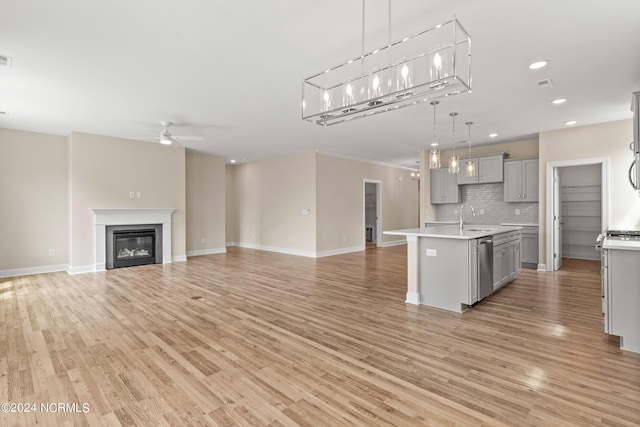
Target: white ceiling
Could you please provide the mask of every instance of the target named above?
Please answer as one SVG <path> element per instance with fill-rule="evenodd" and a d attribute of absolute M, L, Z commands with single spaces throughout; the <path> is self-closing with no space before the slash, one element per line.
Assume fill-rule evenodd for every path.
<path fill-rule="evenodd" d="M 428 147 L 432 137 L 432 107 L 427 103 L 326 128 L 301 120 L 301 79 L 359 55 L 361 48 L 361 0 L 151 1 L 0 0 L 0 54 L 13 57 L 12 68 L 0 67 L 0 112 L 0 127 L 64 135 L 77 131 L 120 137 L 153 136 L 162 119 L 182 125 L 172 128 L 173 134 L 204 136 L 204 142 L 183 143 L 187 148 L 240 161 L 248 161 L 311 149 L 329 154 L 404 166 L 414 166 L 419 149 Z M 630 118 L 630 94 L 640 89 L 640 1 L 630 0 L 405 0 L 392 3 L 392 33 L 396 40 L 456 15 L 473 38 L 473 93 L 442 99 L 438 113 L 438 135 L 451 135 L 450 111 L 459 111 L 458 132 L 466 137 L 465 121 L 473 120 L 472 139 L 475 145 L 524 139 L 545 131 L 562 128 L 566 120 L 577 120 L 580 125 Z M 366 0 L 366 50 L 382 47 L 387 41 L 387 0 Z M 527 64 L 538 59 L 548 59 L 549 65 L 542 70 L 530 71 Z M 538 89 L 536 81 L 551 77 L 554 87 Z M 569 98 L 567 103 L 556 107 L 549 102 L 556 97 Z M 500 133 L 494 140 L 487 137 L 490 132 Z"/>

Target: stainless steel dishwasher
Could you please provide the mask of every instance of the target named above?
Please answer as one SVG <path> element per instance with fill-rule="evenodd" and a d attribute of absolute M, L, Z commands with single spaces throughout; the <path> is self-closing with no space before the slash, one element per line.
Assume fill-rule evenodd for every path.
<path fill-rule="evenodd" d="M 493 236 L 487 236 L 487 237 L 480 239 L 478 247 L 478 266 L 479 270 L 478 285 L 478 302 L 493 292 Z"/>

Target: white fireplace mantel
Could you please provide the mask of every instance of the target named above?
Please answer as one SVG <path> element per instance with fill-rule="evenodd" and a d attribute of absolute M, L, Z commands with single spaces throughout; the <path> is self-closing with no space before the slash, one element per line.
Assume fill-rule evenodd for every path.
<path fill-rule="evenodd" d="M 162 224 L 163 258 L 163 263 L 172 263 L 172 258 L 171 229 L 172 213 L 176 210 L 173 208 L 92 208 L 94 216 L 95 255 L 96 253 L 95 266 L 95 271 L 104 271 L 106 264 L 106 226 L 111 225 L 131 225 L 154 224 Z"/>

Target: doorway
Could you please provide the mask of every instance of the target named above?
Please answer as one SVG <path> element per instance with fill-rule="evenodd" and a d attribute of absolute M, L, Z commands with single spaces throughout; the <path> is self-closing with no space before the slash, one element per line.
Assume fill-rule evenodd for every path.
<path fill-rule="evenodd" d="M 607 158 L 599 158 L 547 163 L 546 177 L 547 181 L 546 216 L 547 233 L 546 250 L 546 271 L 555 271 L 561 268 L 563 257 L 576 259 L 595 260 L 599 259 L 599 255 L 595 250 L 596 236 L 608 227 L 608 182 L 607 178 L 608 162 Z"/>
<path fill-rule="evenodd" d="M 381 239 L 381 182 L 372 180 L 364 180 L 364 192 L 363 196 L 364 200 L 363 206 L 364 206 L 363 220 L 364 228 L 364 239 L 365 245 L 372 245 L 379 246 Z"/>

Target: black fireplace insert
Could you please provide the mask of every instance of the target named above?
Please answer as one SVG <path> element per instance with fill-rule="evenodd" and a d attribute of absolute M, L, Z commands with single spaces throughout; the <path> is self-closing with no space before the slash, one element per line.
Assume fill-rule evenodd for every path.
<path fill-rule="evenodd" d="M 161 225 L 137 225 L 135 226 L 126 225 L 122 226 L 108 226 L 106 239 L 107 243 L 107 251 L 106 268 L 109 269 L 142 265 L 158 263 L 162 263 L 162 229 Z"/>

